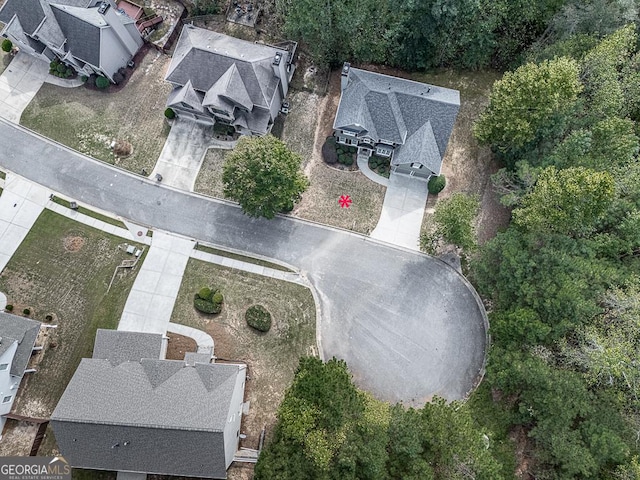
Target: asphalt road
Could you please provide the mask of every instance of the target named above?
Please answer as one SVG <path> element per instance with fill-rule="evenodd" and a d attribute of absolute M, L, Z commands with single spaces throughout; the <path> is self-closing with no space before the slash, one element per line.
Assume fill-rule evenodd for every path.
<path fill-rule="evenodd" d="M 163 186 L 88 158 L 15 125 L 0 119 L 0 166 L 60 193 L 76 199 L 80 203 L 113 212 L 131 221 L 219 245 L 280 260 L 300 268 L 315 288 L 322 316 L 320 324 L 321 345 L 325 358 L 335 356 L 346 360 L 358 385 L 384 400 L 419 406 L 435 394 L 450 400 L 463 398 L 474 386 L 483 367 L 486 345 L 484 311 L 471 285 L 451 267 L 436 259 L 376 242 L 366 237 L 289 218 L 269 220 L 249 218 L 236 206 Z"/>

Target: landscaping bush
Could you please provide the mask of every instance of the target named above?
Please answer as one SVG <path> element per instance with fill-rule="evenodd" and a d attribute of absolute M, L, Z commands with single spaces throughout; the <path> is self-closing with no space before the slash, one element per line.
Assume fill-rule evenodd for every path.
<path fill-rule="evenodd" d="M 4 39 L 2 42 L 1 47 L 4 52 L 10 52 L 13 46 L 12 42 L 8 39 Z"/>
<path fill-rule="evenodd" d="M 57 73 L 64 73 L 67 69 L 67 68 L 64 64 L 60 63 L 56 66 Z"/>
<path fill-rule="evenodd" d="M 255 305 L 248 308 L 245 314 L 245 319 L 248 325 L 253 328 L 259 331 L 264 332 L 268 332 L 271 327 L 272 320 L 271 319 L 271 314 L 261 305 Z"/>
<path fill-rule="evenodd" d="M 194 307 L 199 311 L 203 313 L 213 314 L 214 313 L 219 313 L 220 311 L 219 305 L 215 304 L 210 301 L 200 298 L 196 298 L 194 301 Z M 216 310 L 217 307 L 217 312 Z"/>
<path fill-rule="evenodd" d="M 113 150 L 114 154 L 120 157 L 124 157 L 129 156 L 133 152 L 133 148 L 130 142 L 123 140 L 118 140 L 115 144 Z"/>
<path fill-rule="evenodd" d="M 31 313 L 29 308 L 25 308 L 24 310 L 23 308 L 23 314 L 28 316 Z"/>
<path fill-rule="evenodd" d="M 322 147 L 322 153 L 324 161 L 328 164 L 335 164 L 338 160 L 338 155 L 336 149 L 336 142 L 334 137 L 330 136 L 325 141 Z"/>
<path fill-rule="evenodd" d="M 50 62 L 50 72 L 56 69 L 59 63 L 60 62 L 56 59 L 55 59 Z"/>
<path fill-rule="evenodd" d="M 98 76 L 95 81 L 95 85 L 100 89 L 105 89 L 109 86 L 110 82 L 109 81 L 106 77 L 102 76 Z"/>
<path fill-rule="evenodd" d="M 73 74 L 73 70 L 71 68 L 67 68 L 65 72 L 65 77 L 68 78 L 72 76 Z"/>
<path fill-rule="evenodd" d="M 9 312 L 13 311 L 13 307 L 14 308 L 12 304 L 8 304 L 5 306 L 5 310 Z"/>
<path fill-rule="evenodd" d="M 176 115 L 173 109 L 171 108 L 166 108 L 164 112 L 165 117 L 168 119 L 174 119 Z"/>
<path fill-rule="evenodd" d="M 200 298 L 204 300 L 211 301 L 212 294 L 213 294 L 212 290 L 208 287 L 204 287 L 199 290 L 197 296 Z"/>
<path fill-rule="evenodd" d="M 90 86 L 95 86 L 96 84 L 96 80 L 97 76 L 94 74 L 93 74 L 89 76 L 86 83 Z"/>
<path fill-rule="evenodd" d="M 428 189 L 429 193 L 434 194 L 434 195 L 440 193 L 445 187 L 446 183 L 446 179 L 444 175 L 441 175 L 436 177 L 432 176 L 429 180 L 428 185 Z"/>
<path fill-rule="evenodd" d="M 346 155 L 345 156 L 344 164 L 345 166 L 349 166 L 353 165 L 354 161 L 353 156 L 350 154 Z"/>
<path fill-rule="evenodd" d="M 80 78 L 83 83 L 86 83 L 87 82 L 89 77 L 85 76 L 87 75 L 82 75 Z"/>
<path fill-rule="evenodd" d="M 214 304 L 222 304 L 223 302 L 223 295 L 218 291 L 217 291 L 212 295 L 211 300 Z"/>
<path fill-rule="evenodd" d="M 124 75 L 119 72 L 116 72 L 113 77 L 114 82 L 117 86 L 118 85 L 124 81 Z"/>

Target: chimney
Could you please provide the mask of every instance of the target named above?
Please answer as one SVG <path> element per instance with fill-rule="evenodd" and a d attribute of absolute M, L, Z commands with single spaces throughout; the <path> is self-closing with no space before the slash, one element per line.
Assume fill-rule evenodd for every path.
<path fill-rule="evenodd" d="M 345 89 L 348 83 L 348 79 L 350 68 L 350 63 L 348 62 L 344 62 L 341 73 L 341 90 Z"/>
<path fill-rule="evenodd" d="M 280 79 L 280 87 L 282 98 L 287 97 L 288 89 L 287 62 L 285 58 L 286 52 L 282 51 L 277 51 L 274 56 L 272 63 L 273 72 L 276 77 Z"/>

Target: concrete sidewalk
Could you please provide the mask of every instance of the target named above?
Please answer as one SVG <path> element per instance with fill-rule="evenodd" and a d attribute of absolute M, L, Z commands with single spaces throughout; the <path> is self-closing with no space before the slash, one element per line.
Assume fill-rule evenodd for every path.
<path fill-rule="evenodd" d="M 3 270 L 28 233 L 47 203 L 50 192 L 45 188 L 10 173 L 6 175 L 3 192 L 0 198 L 0 271 Z"/>
<path fill-rule="evenodd" d="M 376 227 L 371 234 L 371 237 L 393 244 L 419 251 L 419 237 L 428 194 L 427 181 L 418 178 L 392 173 L 389 180 L 379 221 Z"/>
<path fill-rule="evenodd" d="M 130 292 L 120 321 L 118 326 L 118 330 L 166 334 L 170 321 L 172 312 L 189 256 L 194 246 L 194 241 L 162 232 L 155 231 L 150 248 Z"/>
<path fill-rule="evenodd" d="M 169 323 L 166 331 L 189 337 L 195 340 L 198 346 L 197 353 L 205 353 L 213 355 L 214 347 L 214 342 L 212 337 L 204 331 L 183 325 L 173 323 Z"/>
<path fill-rule="evenodd" d="M 175 118 L 160 156 L 149 178 L 155 179 L 157 174 L 163 175 L 162 183 L 182 190 L 193 191 L 194 185 L 209 144 L 206 132 L 208 128 L 192 120 Z"/>

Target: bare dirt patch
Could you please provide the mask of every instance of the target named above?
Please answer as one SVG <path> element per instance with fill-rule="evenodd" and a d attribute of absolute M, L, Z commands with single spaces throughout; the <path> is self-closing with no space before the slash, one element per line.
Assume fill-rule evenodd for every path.
<path fill-rule="evenodd" d="M 190 352 L 197 352 L 197 344 L 195 340 L 189 337 L 169 332 L 167 333 L 168 341 L 167 351 L 165 358 L 169 360 L 184 360 L 185 353 Z"/>
<path fill-rule="evenodd" d="M 19 421 L 11 419 L 7 419 L 2 435 L 2 440 L 0 443 L 0 457 L 15 456 L 29 456 L 33 442 L 35 438 L 38 429 L 38 425 L 34 423 L 25 421 Z"/>
<path fill-rule="evenodd" d="M 71 252 L 76 252 L 82 249 L 85 243 L 85 239 L 80 236 L 71 235 L 63 238 L 63 244 L 66 251 Z"/>
<path fill-rule="evenodd" d="M 98 159 L 140 174 L 142 170 L 152 171 L 169 131 L 163 115 L 166 100 L 172 86 L 163 80 L 170 58 L 151 48 L 142 58 L 125 87 L 114 93 L 92 90 L 82 87 L 70 89 L 48 84 L 44 85 L 22 115 L 21 124 L 74 149 Z M 112 141 L 127 141 L 132 147 L 132 154 L 125 158 L 115 155 L 111 147 Z"/>
<path fill-rule="evenodd" d="M 0 290 L 6 293 L 9 302 L 18 308 L 23 305 L 31 306 L 31 318 L 47 323 L 56 323 L 58 328 L 46 329 L 36 341 L 45 348 L 31 359 L 37 363 L 37 374 L 25 376 L 19 390 L 13 408 L 15 414 L 48 419 L 75 370 L 81 358 L 91 356 L 96 328 L 115 328 L 138 270 L 119 269 L 109 293 L 107 289 L 115 268 L 128 254 L 118 249 L 119 239 L 46 210 L 41 215 L 0 276 Z M 85 241 L 81 250 L 69 251 L 65 246 L 64 238 L 80 237 Z"/>
<path fill-rule="evenodd" d="M 303 286 L 267 278 L 191 259 L 188 264 L 173 312 L 171 321 L 202 329 L 211 335 L 215 344 L 214 354 L 217 362 L 242 362 L 248 365 L 248 380 L 246 384 L 245 400 L 251 403 L 249 415 L 244 418 L 241 433 L 247 434 L 247 438 L 241 441 L 241 446 L 257 449 L 260 431 L 266 425 L 269 430 L 275 423 L 276 410 L 293 378 L 300 355 L 316 355 L 315 330 L 315 305 L 310 291 Z M 193 294 L 205 285 L 215 285 L 224 294 L 224 307 L 219 315 L 203 315 L 193 308 Z M 272 313 L 273 325 L 270 331 L 265 334 L 257 332 L 246 324 L 244 315 L 247 308 L 255 304 L 262 304 Z"/>

